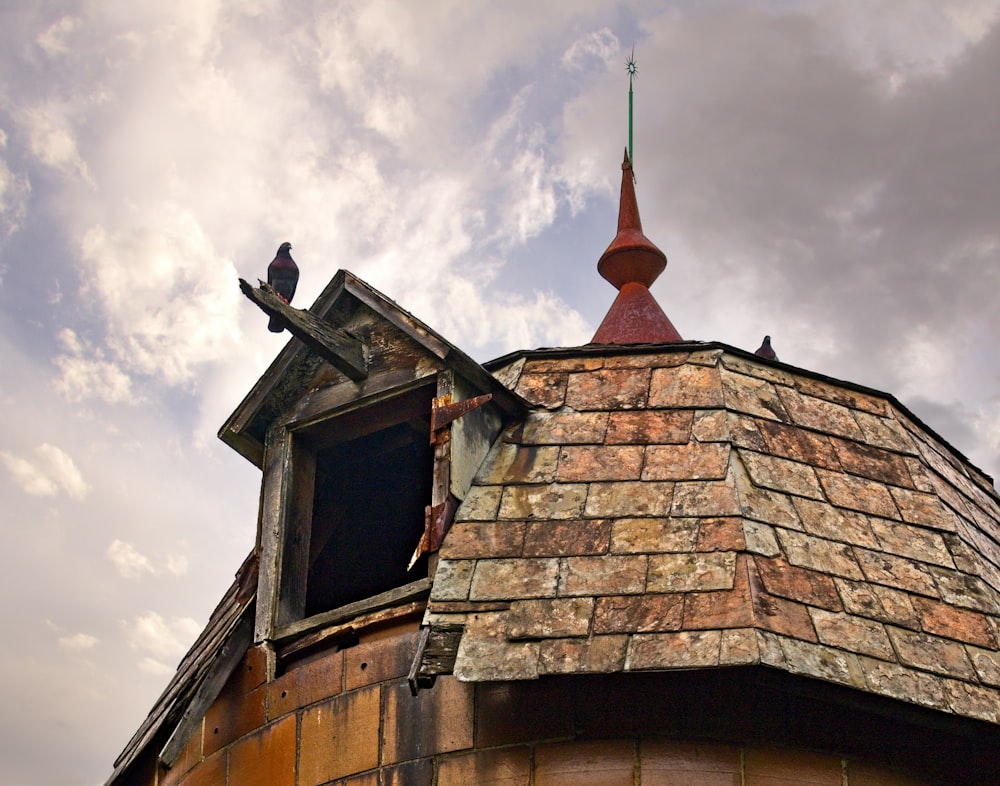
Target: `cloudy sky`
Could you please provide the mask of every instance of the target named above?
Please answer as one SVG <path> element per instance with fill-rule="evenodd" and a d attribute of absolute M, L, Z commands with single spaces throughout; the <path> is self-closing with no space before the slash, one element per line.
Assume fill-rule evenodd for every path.
<path fill-rule="evenodd" d="M 0 586 L 4 595 L 0 666 L 0 785 L 100 784 L 253 544 L 259 474 L 215 438 L 217 429 L 284 343 L 238 291 L 236 279 L 261 277 L 279 242 L 290 240 L 302 272 L 296 304 L 309 304 L 339 267 L 357 273 L 481 361 L 520 348 L 586 343 L 614 297 L 594 266 L 615 231 L 621 153 L 627 138 L 627 55 L 637 57 L 635 162 L 644 228 L 671 261 L 653 291 L 682 336 L 754 349 L 766 332 L 787 363 L 891 392 L 990 475 L 1000 475 L 1000 20 L 998 0 L 852 0 L 709 2 L 486 1 L 77 0 L 0 1 L 0 402 Z"/>

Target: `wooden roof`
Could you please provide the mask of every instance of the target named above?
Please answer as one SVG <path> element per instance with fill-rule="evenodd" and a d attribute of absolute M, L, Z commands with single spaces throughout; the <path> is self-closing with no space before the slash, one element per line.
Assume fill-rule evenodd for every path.
<path fill-rule="evenodd" d="M 757 664 L 995 724 L 1000 723 L 1000 500 L 990 481 L 890 397 L 717 345 L 682 344 L 632 348 L 597 347 L 512 355 L 496 373 L 536 406 L 524 423 L 503 433 L 484 463 L 443 544 L 425 622 L 431 629 L 418 671 L 422 677 L 449 672 L 466 681 L 519 680 L 548 675 L 704 668 Z"/>
<path fill-rule="evenodd" d="M 218 432 L 219 437 L 258 467 L 262 467 L 264 438 L 268 427 L 278 418 L 284 416 L 310 391 L 322 387 L 335 395 L 326 395 L 331 407 L 364 400 L 398 386 L 407 379 L 430 375 L 445 366 L 457 372 L 478 388 L 492 393 L 494 403 L 510 415 L 522 416 L 525 402 L 501 384 L 477 362 L 396 303 L 348 271 L 339 270 L 307 312 L 314 317 L 304 329 L 308 330 L 321 323 L 361 346 L 368 367 L 363 377 L 355 378 L 339 371 L 320 354 L 296 338 L 290 340 Z M 392 331 L 407 337 L 404 345 L 392 341 Z M 420 348 L 422 357 L 410 351 L 415 346 Z M 396 350 L 401 346 L 405 349 L 405 358 Z"/>

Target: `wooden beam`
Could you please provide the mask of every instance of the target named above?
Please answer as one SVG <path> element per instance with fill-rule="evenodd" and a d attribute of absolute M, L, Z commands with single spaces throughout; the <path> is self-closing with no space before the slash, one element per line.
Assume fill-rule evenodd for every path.
<path fill-rule="evenodd" d="M 279 627 L 302 618 L 305 612 L 307 596 L 307 583 L 310 564 L 309 558 L 313 531 L 313 505 L 316 470 L 316 453 L 293 437 L 290 456 L 290 463 L 286 464 L 282 495 L 280 536 L 282 540 L 280 555 L 281 563 L 279 567 L 278 596 L 275 601 L 275 626 Z"/>
<path fill-rule="evenodd" d="M 291 308 L 268 284 L 262 282 L 257 289 L 241 278 L 238 283 L 243 294 L 269 316 L 278 318 L 291 333 L 333 365 L 338 370 L 354 381 L 366 379 L 368 372 L 368 347 L 359 339 L 336 327 L 307 310 Z"/>
<path fill-rule="evenodd" d="M 270 429 L 266 438 L 257 540 L 257 552 L 260 556 L 259 562 L 254 641 L 261 642 L 271 638 L 276 623 L 278 591 L 281 579 L 282 553 L 285 541 L 285 498 L 291 493 L 287 487 L 292 477 L 292 435 L 278 423 Z"/>

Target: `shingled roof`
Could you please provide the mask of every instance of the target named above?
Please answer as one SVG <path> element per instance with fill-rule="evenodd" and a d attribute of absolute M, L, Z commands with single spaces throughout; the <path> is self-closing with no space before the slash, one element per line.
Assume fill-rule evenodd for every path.
<path fill-rule="evenodd" d="M 972 718 L 1000 724 L 1000 502 L 991 482 L 890 396 L 765 360 L 725 345 L 683 343 L 625 348 L 591 346 L 575 350 L 526 352 L 507 358 L 495 373 L 536 406 L 524 422 L 501 435 L 480 470 L 443 544 L 425 622 L 431 630 L 419 667 L 422 676 L 451 672 L 464 681 L 533 679 L 543 675 L 671 670 L 757 664 Z"/>

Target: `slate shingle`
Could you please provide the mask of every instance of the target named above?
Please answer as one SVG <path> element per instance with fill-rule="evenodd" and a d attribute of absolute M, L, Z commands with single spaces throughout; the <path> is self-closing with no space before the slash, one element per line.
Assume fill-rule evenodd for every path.
<path fill-rule="evenodd" d="M 465 625 L 454 672 L 462 680 L 527 679 L 547 674 L 702 668 L 755 663 L 994 723 L 1000 695 L 1000 507 L 982 475 L 888 397 L 718 349 L 650 350 L 548 358 L 542 350 L 506 367 L 512 385 L 536 405 L 521 428 L 507 431 L 480 470 L 444 544 L 425 623 Z"/>

